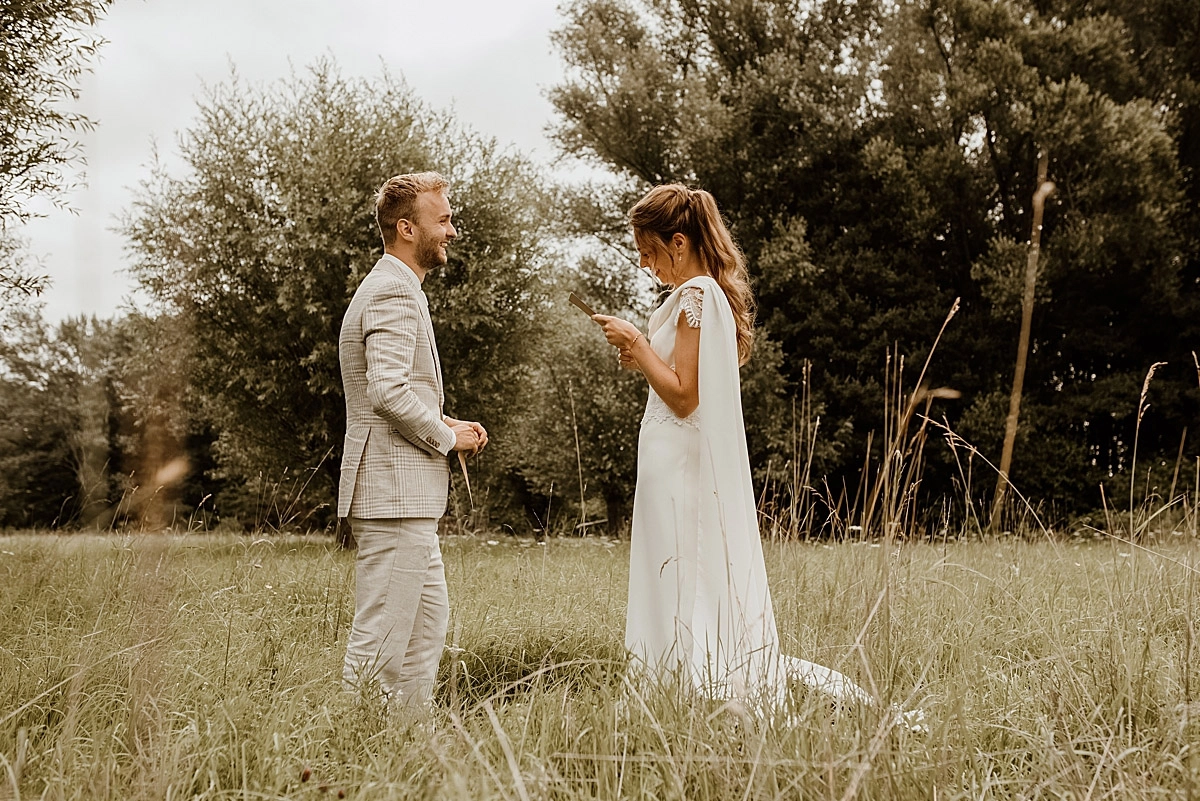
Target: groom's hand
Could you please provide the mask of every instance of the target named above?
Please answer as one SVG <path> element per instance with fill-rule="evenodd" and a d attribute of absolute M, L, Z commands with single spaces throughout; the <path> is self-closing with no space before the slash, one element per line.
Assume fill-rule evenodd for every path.
<path fill-rule="evenodd" d="M 485 429 L 480 423 L 471 421 L 466 421 L 469 426 L 474 430 L 479 440 L 479 443 L 477 451 L 481 451 L 485 448 L 489 441 L 488 435 Z"/>
<path fill-rule="evenodd" d="M 456 440 L 452 450 L 474 454 L 478 452 L 481 446 L 479 435 L 470 423 L 456 421 L 449 426 L 455 435 Z"/>

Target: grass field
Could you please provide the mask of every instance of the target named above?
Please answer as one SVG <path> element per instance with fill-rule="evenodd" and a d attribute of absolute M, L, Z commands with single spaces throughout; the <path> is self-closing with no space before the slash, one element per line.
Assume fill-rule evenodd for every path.
<path fill-rule="evenodd" d="M 943 545 L 767 545 L 776 611 L 786 651 L 848 672 L 881 698 L 926 710 L 928 732 L 895 729 L 889 716 L 874 709 L 834 710 L 822 696 L 796 691 L 792 716 L 765 719 L 668 689 L 636 686 L 624 675 L 622 650 L 628 550 L 624 545 L 597 540 L 526 541 L 449 538 L 443 542 L 454 613 L 433 726 L 391 717 L 339 690 L 337 680 L 352 607 L 352 556 L 316 539 L 213 536 L 14 536 L 0 538 L 0 798 L 205 798 L 699 799 L 854 798 L 1190 798 L 1200 796 L 1200 664 L 1195 643 L 1200 546 L 1184 536 L 1140 550 L 1116 541 L 1066 543 L 1005 541 Z"/>

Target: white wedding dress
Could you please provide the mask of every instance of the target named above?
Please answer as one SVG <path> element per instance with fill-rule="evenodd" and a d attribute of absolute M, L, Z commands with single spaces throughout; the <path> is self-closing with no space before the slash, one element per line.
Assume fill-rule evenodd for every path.
<path fill-rule="evenodd" d="M 640 432 L 636 488 L 632 521 L 630 577 L 625 644 L 635 662 L 655 676 L 679 675 L 711 697 L 775 703 L 784 698 L 790 680 L 800 681 L 845 702 L 872 704 L 871 696 L 843 674 L 816 664 L 781 655 L 767 580 L 749 466 L 742 413 L 735 323 L 726 296 L 714 279 L 702 275 L 679 286 L 650 318 L 649 341 L 656 353 L 673 368 L 677 324 L 700 327 L 699 406 L 686 420 L 676 416 L 651 388 Z"/>

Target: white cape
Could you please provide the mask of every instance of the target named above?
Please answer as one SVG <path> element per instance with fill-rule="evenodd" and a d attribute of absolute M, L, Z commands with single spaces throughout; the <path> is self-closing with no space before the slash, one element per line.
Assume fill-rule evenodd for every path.
<path fill-rule="evenodd" d="M 735 322 L 726 295 L 715 280 L 705 275 L 681 284 L 704 289 L 699 354 L 699 524 L 694 609 L 691 618 L 691 669 L 695 682 L 717 697 L 780 699 L 789 679 L 797 680 L 842 700 L 871 704 L 872 697 L 843 674 L 817 664 L 781 655 L 762 548 L 743 419 Z M 677 306 L 678 288 L 663 308 Z M 666 311 L 678 317 L 678 307 Z"/>

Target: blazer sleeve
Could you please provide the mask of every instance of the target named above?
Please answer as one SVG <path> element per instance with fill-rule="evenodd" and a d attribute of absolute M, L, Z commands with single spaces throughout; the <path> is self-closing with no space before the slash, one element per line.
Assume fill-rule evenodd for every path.
<path fill-rule="evenodd" d="M 447 455 L 453 446 L 456 436 L 437 411 L 421 401 L 411 385 L 418 332 L 422 322 L 417 299 L 397 284 L 389 282 L 367 304 L 363 314 L 363 331 L 367 369 L 367 393 L 374 412 L 385 420 L 414 445 L 432 454 Z"/>

